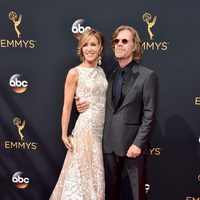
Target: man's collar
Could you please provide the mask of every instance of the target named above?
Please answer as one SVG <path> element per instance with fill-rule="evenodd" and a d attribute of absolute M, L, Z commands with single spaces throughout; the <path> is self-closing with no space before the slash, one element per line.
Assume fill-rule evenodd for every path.
<path fill-rule="evenodd" d="M 118 65 L 118 66 L 121 71 L 122 68 L 125 73 L 126 73 L 130 70 L 131 70 L 133 66 L 134 65 L 138 64 L 133 60 L 132 61 L 125 66 L 126 67 L 121 68 L 119 64 Z"/>

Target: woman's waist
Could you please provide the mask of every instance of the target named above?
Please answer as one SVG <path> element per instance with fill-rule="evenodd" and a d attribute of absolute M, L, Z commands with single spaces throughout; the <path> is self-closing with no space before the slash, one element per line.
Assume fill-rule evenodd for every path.
<path fill-rule="evenodd" d="M 100 116 L 105 116 L 105 108 L 99 107 L 100 108 L 90 106 L 87 110 L 82 113 L 80 113 L 80 115 L 87 116 L 95 116 L 93 117 L 97 116 L 95 117 Z"/>

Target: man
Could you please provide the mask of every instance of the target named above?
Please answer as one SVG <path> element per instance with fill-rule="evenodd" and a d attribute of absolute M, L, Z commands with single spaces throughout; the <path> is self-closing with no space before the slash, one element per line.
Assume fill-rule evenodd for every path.
<path fill-rule="evenodd" d="M 145 153 L 147 152 L 147 144 L 154 120 L 156 104 L 157 79 L 155 73 L 151 70 L 141 66 L 137 62 L 141 59 L 142 51 L 141 41 L 137 32 L 133 27 L 127 26 L 119 26 L 113 34 L 112 41 L 112 47 L 114 51 L 116 59 L 119 62 L 110 75 L 108 80 L 109 84 L 107 92 L 107 97 L 105 121 L 103 136 L 103 143 L 106 190 L 106 200 L 118 200 L 120 197 L 120 183 L 122 171 L 126 169 L 130 182 L 131 189 L 134 200 L 145 200 L 144 182 L 143 178 Z M 83 103 L 77 102 L 77 108 L 79 112 L 83 112 L 89 106 L 86 101 Z"/>

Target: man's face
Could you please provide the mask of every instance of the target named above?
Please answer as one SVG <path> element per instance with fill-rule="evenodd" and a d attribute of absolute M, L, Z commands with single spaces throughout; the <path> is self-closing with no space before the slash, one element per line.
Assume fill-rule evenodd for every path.
<path fill-rule="evenodd" d="M 115 57 L 118 59 L 129 59 L 133 57 L 134 45 L 132 35 L 130 31 L 128 30 L 123 30 L 119 32 L 116 38 L 113 42 L 114 42 L 114 49 Z"/>

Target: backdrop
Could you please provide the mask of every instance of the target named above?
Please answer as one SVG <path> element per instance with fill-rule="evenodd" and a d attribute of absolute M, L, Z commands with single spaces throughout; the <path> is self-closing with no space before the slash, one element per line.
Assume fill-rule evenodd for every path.
<path fill-rule="evenodd" d="M 76 53 L 77 40 L 78 34 L 91 27 L 101 31 L 105 37 L 105 50 L 102 67 L 107 72 L 112 69 L 114 60 L 110 42 L 112 33 L 117 26 L 124 24 L 133 26 L 138 30 L 143 41 L 144 54 L 142 64 L 156 72 L 159 78 L 159 98 L 156 125 L 152 135 L 150 149 L 147 161 L 147 170 L 146 191 L 148 200 L 200 200 L 200 128 L 199 124 L 200 114 L 200 72 L 199 57 L 200 33 L 199 14 L 200 0 L 170 0 L 166 1 L 146 0 L 108 0 L 86 0 L 82 1 L 62 0 L 57 1 L 49 0 L 38 1 L 22 0 L 15 1 L 11 0 L 0 0 L 0 200 L 47 200 L 55 185 L 61 169 L 66 152 L 65 148 L 61 140 L 61 120 L 64 84 L 67 71 L 72 67 L 78 65 L 80 61 Z M 129 189 L 125 185 L 122 190 L 122 200 L 131 200 Z M 122 178 L 123 186 L 129 181 L 125 173 Z M 72 128 L 77 114 L 73 110 L 71 128 Z"/>

